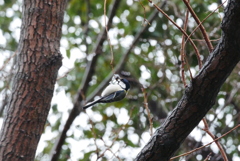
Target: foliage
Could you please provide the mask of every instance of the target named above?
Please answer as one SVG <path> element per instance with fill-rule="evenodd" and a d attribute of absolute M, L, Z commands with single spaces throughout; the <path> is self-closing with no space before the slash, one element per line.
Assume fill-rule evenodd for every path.
<path fill-rule="evenodd" d="M 153 119 L 153 125 L 154 129 L 161 125 L 167 115 L 176 105 L 185 90 L 180 75 L 181 66 L 180 53 L 182 34 L 171 22 L 161 14 L 150 24 L 144 21 L 155 9 L 146 1 L 135 1 L 129 0 L 121 2 L 113 19 L 113 23 L 108 33 L 109 35 L 114 55 L 114 67 L 118 64 L 121 58 L 131 45 L 135 35 L 139 32 L 144 25 L 149 25 L 148 31 L 143 33 L 140 39 L 134 47 L 123 66 L 120 73 L 131 81 L 132 87 L 127 98 L 122 101 L 114 103 L 97 105 L 78 116 L 68 132 L 59 160 L 96 160 L 98 156 L 100 160 L 132 160 L 150 138 L 148 115 L 143 103 L 144 95 L 141 90 L 141 86 L 146 88 L 148 103 Z M 98 36 L 104 28 L 104 2 L 95 0 L 88 1 L 70 0 L 67 10 L 62 30 L 61 51 L 64 57 L 63 66 L 60 71 L 52 106 L 43 136 L 38 149 L 36 160 L 42 160 L 50 156 L 52 148 L 63 128 L 84 75 L 88 61 L 93 57 Z M 222 87 L 215 105 L 206 117 L 211 132 L 218 137 L 228 131 L 239 123 L 239 87 L 239 64 Z M 6 40 L 5 44 L 1 46 L 2 50 L 6 51 L 5 47 L 13 53 L 17 49 L 16 35 L 10 27 L 16 18 L 20 16 L 20 8 L 15 9 L 15 3 L 4 1 L 1 6 L 1 31 Z M 111 71 L 110 62 L 112 58 L 108 41 L 105 41 L 102 47 L 103 51 L 99 57 L 87 92 L 85 96 L 90 95 Z M 215 47 L 221 35 L 220 25 L 223 14 L 222 6 L 218 11 L 202 23 Z M 163 9 L 181 28 L 184 23 L 186 8 L 182 1 L 173 0 L 168 2 Z M 209 136 L 202 130 L 203 126 L 199 125 L 181 147 L 176 155 L 191 150 L 196 143 L 204 144 L 210 142 Z M 220 140 L 229 158 L 235 158 L 239 155 L 239 129 Z M 219 5 L 214 0 L 189 2 L 201 21 Z M 188 41 L 185 49 L 189 66 L 194 76 L 199 70 L 197 59 L 192 47 Z M 207 47 L 198 29 L 192 36 L 204 62 L 209 54 Z M 186 160 L 203 160 L 212 151 L 213 158 L 220 155 L 216 147 L 213 143 L 207 150 L 207 155 L 203 149 L 195 155 L 188 155 Z M 190 15 L 188 24 L 187 33 L 190 34 L 197 25 Z M 6 83 L 9 79 L 5 79 L 1 81 L 1 95 L 6 94 Z M 185 71 L 188 84 L 191 79 L 186 65 Z M 2 76 L 9 77 L 4 71 L 9 71 L 6 64 L 5 70 L 0 72 Z M 108 0 L 106 5 L 108 10 L 114 1 Z M 12 10 L 14 14 L 8 17 L 7 10 Z M 161 1 L 160 5 L 165 2 Z"/>

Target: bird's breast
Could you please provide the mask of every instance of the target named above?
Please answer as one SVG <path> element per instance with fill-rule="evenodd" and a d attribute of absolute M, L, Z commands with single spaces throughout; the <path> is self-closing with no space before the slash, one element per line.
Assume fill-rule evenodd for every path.
<path fill-rule="evenodd" d="M 111 84 L 112 85 L 107 86 L 103 91 L 101 95 L 103 97 L 108 95 L 117 91 L 123 90 L 119 85 L 115 85 Z"/>

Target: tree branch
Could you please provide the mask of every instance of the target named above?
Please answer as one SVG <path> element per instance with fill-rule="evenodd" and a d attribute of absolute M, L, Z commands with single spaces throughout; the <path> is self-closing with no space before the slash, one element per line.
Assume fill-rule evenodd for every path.
<path fill-rule="evenodd" d="M 189 1 L 185 0 L 183 0 L 183 1 L 187 7 L 189 11 L 192 15 L 196 22 L 198 24 L 202 34 L 207 45 L 210 53 L 211 51 L 212 53 L 213 47 L 210 40 L 209 39 L 209 38 L 204 27 L 198 17 L 194 11 L 191 7 L 189 3 Z"/>
<path fill-rule="evenodd" d="M 223 34 L 220 41 L 215 49 L 208 58 L 204 65 L 197 76 L 193 79 L 191 83 L 186 90 L 185 93 L 175 108 L 162 125 L 162 126 L 157 129 L 154 134 L 149 141 L 141 151 L 138 155 L 135 160 L 140 161 L 156 161 L 154 160 L 168 161 L 170 158 L 179 147 L 180 145 L 195 127 L 212 107 L 214 105 L 216 97 L 221 87 L 240 59 L 240 51 L 239 47 L 240 41 L 240 23 L 239 19 L 240 15 L 240 1 L 236 0 L 230 0 L 225 10 L 225 16 L 223 20 L 222 25 Z"/>

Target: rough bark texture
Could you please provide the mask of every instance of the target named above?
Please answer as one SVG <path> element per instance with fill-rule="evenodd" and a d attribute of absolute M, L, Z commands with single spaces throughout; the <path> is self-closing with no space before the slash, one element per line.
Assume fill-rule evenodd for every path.
<path fill-rule="evenodd" d="M 17 63 L 14 68 L 16 68 L 11 97 L 6 110 L 4 121 L 0 136 L 0 160 L 11 161 L 25 160 L 27 161 L 34 160 L 36 149 L 45 124 L 50 107 L 51 99 L 53 95 L 54 87 L 58 71 L 61 65 L 61 61 L 62 57 L 59 50 L 60 44 L 61 33 L 64 11 L 66 7 L 67 0 L 25 0 L 23 3 L 23 16 L 22 21 L 21 36 L 17 52 Z"/>
<path fill-rule="evenodd" d="M 228 5 L 225 10 L 225 16 L 222 23 L 222 28 L 223 34 L 220 41 L 218 45 L 208 58 L 198 75 L 194 78 L 176 107 L 165 121 L 162 126 L 158 128 L 150 140 L 147 144 L 138 155 L 135 160 L 140 161 L 168 161 L 184 140 L 205 115 L 214 104 L 217 95 L 222 85 L 240 59 L 240 0 L 230 0 Z"/>

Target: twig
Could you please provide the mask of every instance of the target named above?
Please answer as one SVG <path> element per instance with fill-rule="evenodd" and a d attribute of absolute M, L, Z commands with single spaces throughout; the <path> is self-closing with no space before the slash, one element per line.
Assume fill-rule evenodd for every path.
<path fill-rule="evenodd" d="M 203 160 L 205 161 L 209 160 L 211 156 L 212 153 L 210 152 L 206 158 Z"/>
<path fill-rule="evenodd" d="M 204 23 L 207 18 L 208 18 L 217 10 L 222 6 L 223 6 L 223 4 L 228 0 L 226 0 L 213 11 L 205 18 L 200 22 L 200 24 L 198 24 L 196 28 L 193 30 L 189 36 L 189 38 L 188 36 L 185 42 L 185 44 L 188 40 L 193 34 L 200 26 L 201 25 L 202 25 L 203 21 Z M 218 41 L 219 39 L 215 40 L 209 40 L 210 42 L 213 41 Z M 195 40 L 197 39 L 193 39 L 191 40 Z M 205 41 L 207 40 L 202 40 Z"/>
<path fill-rule="evenodd" d="M 176 156 L 171 158 L 170 161 L 172 161 L 174 159 L 188 155 L 205 147 L 210 145 L 220 139 L 227 135 L 238 128 L 239 126 L 240 128 L 240 124 L 239 124 L 233 128 L 226 133 L 222 135 L 222 136 L 215 139 L 211 142 L 205 145 L 195 149 L 183 154 Z"/>
<path fill-rule="evenodd" d="M 90 4 L 90 0 L 85 0 L 86 4 L 86 13 L 87 11 L 86 18 L 86 24 L 84 28 L 85 28 L 85 31 L 83 33 L 83 44 L 87 45 L 86 46 L 86 50 L 85 53 L 88 54 L 89 52 L 89 44 L 87 42 L 87 38 L 89 31 L 89 27 L 90 15 L 91 9 Z"/>
<path fill-rule="evenodd" d="M 86 113 L 88 115 L 90 123 L 92 126 L 90 129 L 91 129 L 91 132 L 94 138 L 94 143 L 96 148 L 96 152 L 97 156 L 99 155 L 99 151 L 100 151 L 96 142 L 97 138 L 96 133 L 94 129 L 94 124 L 92 120 L 90 119 L 91 117 Z"/>
<path fill-rule="evenodd" d="M 144 99 L 144 106 L 147 112 L 149 122 L 150 126 L 150 130 L 149 128 L 150 132 L 150 136 L 154 135 L 153 134 L 153 124 L 150 111 L 148 107 L 147 92 L 146 94 L 145 88 L 142 87 L 141 89 L 143 93 Z"/>
<path fill-rule="evenodd" d="M 13 54 L 8 58 L 6 60 L 2 67 L 0 69 L 1 72 L 6 66 L 12 58 L 16 56 L 17 51 L 15 51 L 14 54 Z"/>
<path fill-rule="evenodd" d="M 144 10 L 144 16 L 143 26 L 146 24 L 144 22 L 147 22 L 149 26 L 150 25 L 151 25 L 147 19 L 146 18 L 146 10 L 144 6 L 140 0 L 139 1 L 139 2 L 141 6 Z"/>
<path fill-rule="evenodd" d="M 209 130 L 209 129 L 206 118 L 203 118 L 202 120 L 204 124 L 204 126 L 205 128 L 203 129 L 214 141 L 215 137 Z M 224 161 L 228 161 L 227 155 L 226 154 L 222 146 L 219 142 L 218 140 L 215 142 L 219 149 L 224 160 Z"/>
<path fill-rule="evenodd" d="M 192 15 L 196 22 L 198 24 L 202 34 L 205 40 L 205 41 L 207 44 L 209 51 L 212 52 L 213 48 L 213 47 L 210 41 L 209 42 L 209 38 L 204 27 L 201 23 L 201 22 L 194 11 L 193 10 L 189 4 L 190 3 L 186 0 L 183 0 L 183 1 L 187 7 L 189 11 Z"/>
<path fill-rule="evenodd" d="M 173 23 L 173 25 L 177 27 L 186 37 L 189 37 L 187 33 L 173 21 L 165 12 L 156 5 L 153 3 L 153 6 L 166 17 L 169 21 Z M 194 43 L 191 39 L 190 37 L 189 40 L 195 51 L 196 52 L 199 66 L 202 66 L 202 63 L 200 59 L 200 54 L 195 44 Z M 151 2 L 153 1 L 149 0 L 147 1 Z M 192 79 L 192 76 L 191 77 Z"/>
<path fill-rule="evenodd" d="M 107 38 L 110 48 L 111 56 L 112 56 L 110 64 L 113 71 L 114 65 L 113 66 L 114 61 L 114 56 L 112 47 L 110 38 L 108 32 L 108 28 L 106 20 L 107 15 L 106 17 L 106 4 L 107 0 L 104 0 L 104 18 L 105 28 L 107 36 Z"/>
<path fill-rule="evenodd" d="M 202 42 L 200 41 L 204 41 L 206 40 L 198 39 L 192 39 L 193 41 L 197 41 Z M 217 39 L 213 39 L 209 41 L 219 41 L 221 39 L 219 38 Z M 191 35 L 190 33 L 189 37 Z"/>
<path fill-rule="evenodd" d="M 101 158 L 102 157 L 103 157 L 106 151 L 110 150 L 110 149 L 114 144 L 119 137 L 119 133 L 123 130 L 125 129 L 125 128 L 128 124 L 131 119 L 131 118 L 133 111 L 134 108 L 131 108 L 128 121 L 127 122 L 127 123 L 121 126 L 116 133 L 116 136 L 112 142 L 110 146 L 107 146 L 104 140 L 103 139 L 102 137 L 101 139 L 106 147 L 108 148 L 106 149 L 102 152 L 103 153 L 99 155 L 97 159 Z"/>
<path fill-rule="evenodd" d="M 184 50 L 185 52 L 184 48 L 185 50 L 185 45 L 184 41 L 185 39 L 185 35 L 182 35 L 182 40 L 180 53 L 181 59 L 181 77 L 185 88 L 187 86 L 185 78 L 184 67 L 184 65 L 188 62 L 184 62 L 187 61 L 187 59 Z M 184 26 L 183 28 L 185 32 L 187 28 L 187 27 L 189 12 L 187 9 L 186 13 L 184 25 Z M 190 69 L 189 71 L 191 72 Z"/>

